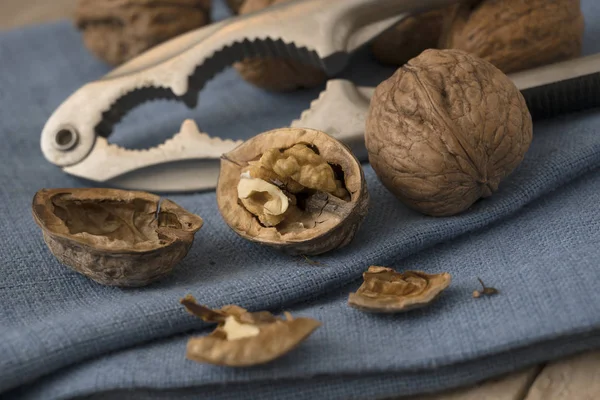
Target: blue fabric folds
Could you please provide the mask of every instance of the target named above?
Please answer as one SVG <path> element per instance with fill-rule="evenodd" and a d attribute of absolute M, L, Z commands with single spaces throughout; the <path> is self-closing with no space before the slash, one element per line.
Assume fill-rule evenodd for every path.
<path fill-rule="evenodd" d="M 408 210 L 381 186 L 369 165 L 364 166 L 372 201 L 368 216 L 351 246 L 318 258 L 319 267 L 243 240 L 228 229 L 218 213 L 214 193 L 167 196 L 206 220 L 189 254 L 166 280 L 141 290 L 103 287 L 59 264 L 47 249 L 29 210 L 34 192 L 45 187 L 79 187 L 87 184 L 63 173 L 43 159 L 39 146 L 41 128 L 54 109 L 75 89 L 109 71 L 84 48 L 79 34 L 66 22 L 0 33 L 0 224 L 0 304 L 0 396 L 9 399 L 67 399 L 90 395 L 94 398 L 236 398 L 249 395 L 263 399 L 370 398 L 428 392 L 468 384 L 520 368 L 600 346 L 600 216 L 600 113 L 596 110 L 553 118 L 535 124 L 533 142 L 524 162 L 493 197 L 479 202 L 468 212 L 451 218 L 430 218 Z M 185 117 L 194 118 L 204 131 L 225 137 L 246 138 L 265 130 L 290 124 L 323 88 L 278 95 L 253 88 L 228 69 L 206 85 L 196 110 L 186 110 L 183 105 L 164 102 L 148 103 L 127 116 L 111 140 L 127 146 L 141 148 L 155 145 L 174 132 Z M 184 357 L 187 338 L 208 333 L 210 328 L 184 311 L 177 301 L 186 294 L 193 294 L 201 303 L 216 307 L 233 302 L 252 310 L 288 311 L 321 320 L 323 325 L 294 352 L 270 364 L 254 368 L 230 369 L 191 362 Z M 361 313 L 346 306 L 347 294 L 359 286 L 362 272 L 371 264 L 453 274 L 453 283 L 434 305 L 405 314 L 384 317 Z M 376 84 L 392 72 L 373 63 L 363 51 L 344 75 L 360 83 Z M 581 0 L 586 20 L 585 54 L 599 52 L 600 6 L 593 0 Z M 477 276 L 501 291 L 496 297 L 473 299 L 470 293 L 478 287 Z M 219 4 L 214 15 L 222 18 L 226 12 Z"/>

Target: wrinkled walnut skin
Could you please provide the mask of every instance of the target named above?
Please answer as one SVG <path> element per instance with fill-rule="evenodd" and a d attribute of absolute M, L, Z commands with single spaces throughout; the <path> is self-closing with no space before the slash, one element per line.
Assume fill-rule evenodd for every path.
<path fill-rule="evenodd" d="M 168 275 L 179 261 L 185 257 L 194 240 L 194 235 L 204 224 L 199 216 L 189 213 L 179 206 L 169 200 L 163 200 L 161 204 L 161 213 L 175 214 L 182 228 L 160 227 L 155 230 L 157 236 L 154 240 L 140 243 L 134 248 L 128 248 L 121 243 L 99 240 L 95 243 L 93 235 L 82 239 L 71 233 L 65 222 L 54 213 L 53 199 L 59 196 L 70 196 L 73 200 L 92 201 L 100 204 L 104 201 L 130 202 L 134 199 L 142 199 L 157 205 L 159 197 L 145 192 L 127 191 L 111 189 L 43 189 L 37 192 L 33 200 L 33 212 L 34 220 L 42 229 L 44 240 L 52 253 L 61 263 L 101 284 L 110 286 L 133 287 L 145 286 Z"/>
<path fill-rule="evenodd" d="M 234 67 L 244 80 L 260 88 L 272 91 L 284 92 L 304 88 L 312 88 L 324 83 L 327 78 L 325 72 L 318 68 L 294 60 L 280 59 L 252 58 L 235 63 Z M 285 2 L 290 0 L 246 0 L 240 8 L 239 13 L 241 15 L 260 10 L 269 6 Z"/>
<path fill-rule="evenodd" d="M 580 0 L 484 0 L 472 7 L 466 6 L 457 6 L 453 13 L 448 14 L 445 31 L 440 42 L 440 48 L 452 48 L 466 51 L 490 62 L 507 74 L 577 57 L 581 54 L 584 26 L 584 18 L 581 11 Z"/>
<path fill-rule="evenodd" d="M 221 158 L 221 167 L 216 192 L 219 211 L 232 230 L 245 239 L 275 248 L 291 255 L 317 255 L 346 246 L 351 242 L 365 217 L 368 209 L 369 197 L 363 171 L 358 160 L 345 145 L 325 133 L 313 129 L 281 128 L 262 133 L 248 140 Z M 344 172 L 345 185 L 351 197 L 348 215 L 335 226 L 315 236 L 310 236 L 311 230 L 307 229 L 302 233 L 285 240 L 275 234 L 276 229 L 262 227 L 258 222 L 238 201 L 236 189 L 240 179 L 240 172 L 247 162 L 257 158 L 270 148 L 287 148 L 302 142 L 315 145 L 324 159 L 331 163 L 339 165 Z"/>
<path fill-rule="evenodd" d="M 489 196 L 498 189 L 500 182 L 516 168 L 522 160 L 532 140 L 532 121 L 523 96 L 510 79 L 490 63 L 459 50 L 437 50 L 429 49 L 410 61 L 377 87 L 372 98 L 366 122 L 365 141 L 371 165 L 384 186 L 409 207 L 431 216 L 451 216 L 464 211 L 480 198 Z"/>
<path fill-rule="evenodd" d="M 210 23 L 211 0 L 171 0 L 167 2 L 154 0 L 79 0 L 75 12 L 75 23 L 78 29 L 82 31 L 85 45 L 94 55 L 113 66 L 117 66 L 131 59 L 149 49 L 169 39 Z"/>
<path fill-rule="evenodd" d="M 384 32 L 373 41 L 371 46 L 371 50 L 375 58 L 381 63 L 391 65 L 402 65 L 412 58 L 418 56 L 423 50 L 437 47 L 442 30 L 444 15 L 447 9 L 438 9 L 407 17 L 391 29 Z"/>

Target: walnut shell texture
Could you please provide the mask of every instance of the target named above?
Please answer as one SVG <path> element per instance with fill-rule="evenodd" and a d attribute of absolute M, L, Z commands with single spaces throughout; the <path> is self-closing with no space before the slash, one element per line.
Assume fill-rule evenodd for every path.
<path fill-rule="evenodd" d="M 244 367 L 264 364 L 279 358 L 296 348 L 314 332 L 322 324 L 318 321 L 310 318 L 293 318 L 288 312 L 285 319 L 279 318 L 266 311 L 251 313 L 237 305 L 227 305 L 218 310 L 212 310 L 196 303 L 195 299 L 188 295 L 181 302 L 191 314 L 195 315 L 209 322 L 218 322 L 218 326 L 211 334 L 200 337 L 193 337 L 188 340 L 186 352 L 186 358 L 197 362 L 234 367 Z M 237 321 L 236 325 L 254 330 L 253 334 L 232 340 L 227 337 L 226 321 L 230 317 Z"/>
<path fill-rule="evenodd" d="M 581 55 L 584 27 L 584 18 L 582 14 L 579 0 L 484 0 L 473 6 L 455 6 L 454 11 L 448 14 L 444 33 L 440 41 L 440 48 L 450 48 L 464 50 L 490 62 L 507 74 L 577 57 Z"/>
<path fill-rule="evenodd" d="M 368 209 L 369 197 L 363 170 L 359 162 L 347 146 L 323 132 L 311 129 L 281 128 L 262 133 L 248 140 L 222 157 L 220 173 L 216 191 L 218 207 L 223 218 L 233 231 L 245 239 L 275 248 L 292 255 L 318 255 L 345 246 L 351 242 L 365 217 Z M 259 159 L 264 153 L 274 148 L 287 149 L 299 143 L 303 143 L 317 149 L 320 155 L 331 165 L 337 166 L 343 175 L 343 183 L 350 198 L 343 200 L 321 191 L 311 195 L 306 201 L 308 211 L 309 204 L 315 204 L 312 216 L 301 228 L 287 229 L 276 226 L 265 226 L 238 201 L 238 193 L 236 188 L 240 182 L 242 169 L 246 168 L 249 162 Z"/>
<path fill-rule="evenodd" d="M 490 63 L 460 50 L 437 50 L 429 49 L 400 68 L 389 78 L 376 87 L 366 121 L 365 140 L 371 165 L 384 186 L 409 207 L 432 216 L 450 216 L 466 210 L 479 198 L 489 196 L 498 189 L 501 180 L 511 173 L 521 162 L 532 140 L 532 120 L 523 96 L 510 79 Z"/>
<path fill-rule="evenodd" d="M 198 216 L 190 213 L 168 199 L 160 202 L 160 197 L 144 192 L 97 188 L 85 189 L 43 189 L 37 192 L 33 199 L 32 210 L 35 221 L 42 230 L 44 239 L 52 254 L 63 264 L 101 284 L 113 286 L 135 287 L 144 286 L 167 275 L 179 261 L 185 257 L 194 240 L 194 234 L 203 226 L 203 220 Z"/>
<path fill-rule="evenodd" d="M 267 58 L 249 58 L 240 62 L 234 63 L 234 67 L 244 80 L 260 88 L 272 91 L 280 91 L 278 92 L 290 91 L 302 88 L 312 88 L 324 83 L 327 78 L 325 72 L 318 68 L 294 60 Z M 246 0 L 238 11 L 241 15 L 257 11 L 273 5 L 285 2 L 290 0 Z"/>
<path fill-rule="evenodd" d="M 171 38 L 210 23 L 211 0 L 172 0 L 167 2 L 154 0 L 79 0 L 75 12 L 75 24 L 83 33 L 84 42 L 87 48 L 98 57 L 111 65 L 116 66 Z"/>
<path fill-rule="evenodd" d="M 371 50 L 375 58 L 380 62 L 384 64 L 395 65 L 402 65 L 412 58 L 417 56 L 424 50 L 437 47 L 442 31 L 445 9 L 437 9 L 408 17 L 376 38 L 371 45 Z"/>
<path fill-rule="evenodd" d="M 451 283 L 451 277 L 449 273 L 430 274 L 420 271 L 407 271 L 399 273 L 390 268 L 377 266 L 370 266 L 368 270 L 363 273 L 364 282 L 355 293 L 349 293 L 348 304 L 352 307 L 366 312 L 383 313 L 397 313 L 423 307 L 433 302 Z"/>

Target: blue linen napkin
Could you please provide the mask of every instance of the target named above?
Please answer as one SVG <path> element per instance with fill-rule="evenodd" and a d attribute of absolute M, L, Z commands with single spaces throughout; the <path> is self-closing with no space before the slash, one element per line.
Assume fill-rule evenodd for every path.
<path fill-rule="evenodd" d="M 168 279 L 144 289 L 121 289 L 101 286 L 59 264 L 47 249 L 29 211 L 33 194 L 42 187 L 79 187 L 88 184 L 68 176 L 44 160 L 39 149 L 39 132 L 52 111 L 75 89 L 109 71 L 84 48 L 80 36 L 69 23 L 60 23 L 0 33 L 0 159 L 1 250 L 0 260 L 0 396 L 10 399 L 123 398 L 231 398 L 244 397 L 306 399 L 370 398 L 428 392 L 468 384 L 520 368 L 600 346 L 600 216 L 600 115 L 596 110 L 559 117 L 535 124 L 534 140 L 524 162 L 493 197 L 477 203 L 470 211 L 452 218 L 430 218 L 408 210 L 380 185 L 369 165 L 364 165 L 371 197 L 369 215 L 351 246 L 318 258 L 319 266 L 246 242 L 229 230 L 218 213 L 213 193 L 168 196 L 206 221 L 190 252 Z M 193 117 L 204 131 L 225 137 L 246 138 L 265 130 L 289 124 L 318 94 L 322 88 L 286 94 L 266 93 L 245 83 L 229 68 L 206 85 L 196 110 L 186 110 L 183 105 L 163 102 L 147 104 L 126 117 L 111 140 L 133 148 L 155 145 L 176 131 L 184 118 Z M 318 319 L 324 323 L 300 348 L 271 364 L 249 369 L 230 369 L 194 363 L 184 358 L 186 340 L 192 335 L 205 335 L 212 328 L 184 312 L 177 300 L 189 293 L 212 308 L 233 302 L 251 310 L 289 311 Z M 453 283 L 431 307 L 395 316 L 366 315 L 346 306 L 347 293 L 359 287 L 362 273 L 371 264 L 453 274 Z M 393 71 L 376 65 L 363 51 L 344 75 L 362 84 L 376 84 Z M 600 5 L 591 0 L 582 1 L 586 22 L 585 54 L 599 52 Z M 501 291 L 496 297 L 473 299 L 470 294 L 478 287 L 477 276 Z M 216 18 L 226 16 L 222 3 L 217 3 Z"/>

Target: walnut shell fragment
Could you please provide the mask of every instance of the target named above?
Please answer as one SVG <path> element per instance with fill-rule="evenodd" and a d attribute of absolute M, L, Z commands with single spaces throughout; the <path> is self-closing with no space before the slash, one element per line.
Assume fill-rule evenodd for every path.
<path fill-rule="evenodd" d="M 257 135 L 221 157 L 221 168 L 216 191 L 219 210 L 226 223 L 240 236 L 251 241 L 276 248 L 292 255 L 316 255 L 345 246 L 352 240 L 367 213 L 369 197 L 362 167 L 356 158 L 345 145 L 325 133 L 312 129 L 280 128 Z"/>
<path fill-rule="evenodd" d="M 377 60 L 383 64 L 396 65 L 402 65 L 412 58 L 417 56 L 424 50 L 437 47 L 442 31 L 444 16 L 448 9 L 436 9 L 407 17 L 390 29 L 386 31 L 373 40 L 371 47 L 372 53 Z"/>
<path fill-rule="evenodd" d="M 267 363 L 281 357 L 295 348 L 312 334 L 321 325 L 319 321 L 309 318 L 293 318 L 290 313 L 285 313 L 285 319 L 278 318 L 266 311 L 256 312 L 249 312 L 245 309 L 235 305 L 227 305 L 218 310 L 214 310 L 198 304 L 192 296 L 188 295 L 180 301 L 190 313 L 206 321 L 218 324 L 215 330 L 207 336 L 190 338 L 187 345 L 186 357 L 193 361 L 233 367 L 245 367 Z"/>
<path fill-rule="evenodd" d="M 113 286 L 135 287 L 144 286 L 167 275 L 179 261 L 185 257 L 194 239 L 194 234 L 203 226 L 203 220 L 198 216 L 188 212 L 170 200 L 160 201 L 160 197 L 146 192 L 96 188 L 85 189 L 73 188 L 61 189 L 42 189 L 35 194 L 32 206 L 34 220 L 42 230 L 44 239 L 52 254 L 63 264 L 101 284 Z"/>
<path fill-rule="evenodd" d="M 365 128 L 365 142 L 371 165 L 384 186 L 406 205 L 422 213 L 433 216 L 451 216 L 467 210 L 478 199 L 488 197 L 499 188 L 500 182 L 520 164 L 532 141 L 532 119 L 522 94 L 508 77 L 490 63 L 460 50 L 440 50 L 428 49 L 400 68 L 389 78 L 377 86 L 371 101 Z"/>
<path fill-rule="evenodd" d="M 324 71 L 316 67 L 294 60 L 279 58 L 248 58 L 233 64 L 234 67 L 244 80 L 260 88 L 272 91 L 290 91 L 303 88 L 312 88 L 324 83 L 327 77 Z M 269 6 L 285 2 L 290 0 L 246 0 L 239 9 L 239 14 L 241 15 L 261 10 Z"/>
<path fill-rule="evenodd" d="M 113 66 L 117 66 L 131 59 L 149 49 L 169 39 L 210 23 L 211 0 L 173 0 L 167 1 L 145 0 L 78 0 L 74 18 L 77 27 L 83 34 L 84 43 L 89 50 L 99 58 Z"/>
<path fill-rule="evenodd" d="M 584 28 L 584 19 L 580 5 L 580 0 L 501 0 L 483 0 L 452 7 L 454 11 L 447 13 L 444 30 L 439 46 L 443 48 L 453 48 L 466 51 L 490 62 L 505 73 L 511 73 L 581 56 Z"/>
<path fill-rule="evenodd" d="M 447 273 L 429 274 L 419 271 L 407 271 L 399 273 L 390 268 L 377 266 L 370 266 L 367 271 L 363 273 L 364 282 L 355 293 L 350 293 L 348 300 L 350 306 L 363 311 L 378 313 L 393 313 L 402 312 L 426 306 L 435 300 L 443 290 L 451 284 L 451 275 Z"/>

